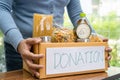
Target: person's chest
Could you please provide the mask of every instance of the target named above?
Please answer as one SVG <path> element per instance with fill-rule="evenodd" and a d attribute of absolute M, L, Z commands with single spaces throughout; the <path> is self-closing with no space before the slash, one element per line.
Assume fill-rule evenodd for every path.
<path fill-rule="evenodd" d="M 34 5 L 32 6 L 37 5 L 42 6 L 47 5 L 51 5 L 64 6 L 69 5 L 67 4 L 71 1 L 69 0 L 14 0 L 14 4 L 21 6 L 19 5 L 23 6 L 22 5 L 26 6 L 25 5 L 27 6 L 28 5 Z"/>

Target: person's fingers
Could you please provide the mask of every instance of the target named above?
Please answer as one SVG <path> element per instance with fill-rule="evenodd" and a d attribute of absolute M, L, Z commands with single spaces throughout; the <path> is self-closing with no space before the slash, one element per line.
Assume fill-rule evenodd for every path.
<path fill-rule="evenodd" d="M 26 43 L 30 44 L 33 45 L 31 44 L 36 44 L 42 41 L 42 39 L 40 38 L 28 38 L 27 40 L 26 38 Z"/>
<path fill-rule="evenodd" d="M 39 59 L 44 57 L 44 55 L 42 54 L 36 54 L 30 53 L 32 54 L 28 55 L 28 59 L 29 58 L 33 60 Z"/>
<path fill-rule="evenodd" d="M 36 69 L 36 70 L 44 67 L 43 66 L 43 65 L 34 64 L 32 60 L 26 60 L 26 63 L 30 69 Z"/>
<path fill-rule="evenodd" d="M 44 55 L 42 54 L 35 54 L 27 50 L 22 54 L 22 57 L 29 59 L 36 60 L 34 59 L 38 59 L 44 57 Z"/>
<path fill-rule="evenodd" d="M 108 67 L 110 67 L 110 63 L 108 61 Z"/>
<path fill-rule="evenodd" d="M 110 64 L 109 64 L 111 57 L 110 56 L 106 56 L 105 59 L 107 61 L 107 65 L 109 68 Z"/>
<path fill-rule="evenodd" d="M 106 51 L 107 49 L 107 54 L 105 58 L 108 62 L 107 65 L 108 63 L 108 67 L 110 67 L 110 63 L 109 63 L 111 59 L 111 54 L 108 52 L 111 52 L 111 48 L 107 48 Z"/>
<path fill-rule="evenodd" d="M 106 38 L 101 39 L 104 41 L 102 42 L 108 42 L 108 39 Z"/>
<path fill-rule="evenodd" d="M 110 58 L 112 58 L 110 54 L 109 54 L 107 59 L 110 60 L 112 59 Z"/>
<path fill-rule="evenodd" d="M 110 53 L 106 53 L 108 54 L 106 55 L 105 59 L 110 61 L 112 56 L 111 57 Z"/>
<path fill-rule="evenodd" d="M 109 47 L 107 47 L 106 49 L 105 47 L 105 51 L 110 52 L 113 50 Z"/>
<path fill-rule="evenodd" d="M 108 62 L 108 67 L 110 67 L 110 64 L 111 56 L 108 52 L 108 58 L 107 56 Z"/>
<path fill-rule="evenodd" d="M 34 72 L 36 77 L 39 78 L 40 76 L 39 72 L 35 71 L 37 72 Z"/>
<path fill-rule="evenodd" d="M 39 71 L 34 69 L 31 69 L 30 71 L 33 77 L 35 77 L 39 78 L 40 76 Z"/>

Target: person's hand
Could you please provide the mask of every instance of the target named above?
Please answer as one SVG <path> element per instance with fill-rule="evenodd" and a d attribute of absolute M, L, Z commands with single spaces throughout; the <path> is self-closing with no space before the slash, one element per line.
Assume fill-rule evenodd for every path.
<path fill-rule="evenodd" d="M 37 71 L 41 68 L 43 68 L 43 65 L 34 64 L 33 61 L 34 60 L 39 59 L 43 57 L 43 54 L 34 54 L 30 51 L 32 46 L 35 44 L 42 42 L 41 41 L 41 39 L 39 38 L 27 38 L 29 39 L 25 39 L 20 42 L 18 46 L 18 51 L 21 55 L 22 58 L 27 65 L 29 69 L 32 74 L 33 75 L 37 77 L 39 77 L 39 72 Z"/>
<path fill-rule="evenodd" d="M 111 59 L 110 51 L 111 53 L 112 49 L 112 47 L 111 49 L 108 45 L 108 48 L 107 46 L 105 50 L 108 54 L 108 57 L 106 58 L 109 62 Z M 108 39 L 106 38 L 100 38 L 104 41 L 102 42 L 108 42 Z M 108 68 L 110 66 L 108 62 Z"/>
<path fill-rule="evenodd" d="M 109 63 L 109 62 L 111 59 L 110 51 L 111 52 L 112 52 L 112 48 L 110 48 L 109 46 L 105 48 L 105 50 L 108 54 L 107 55 L 106 60 L 108 60 L 108 68 L 110 66 Z M 102 39 L 103 42 L 108 42 L 108 39 L 99 34 L 97 34 L 100 39 Z"/>

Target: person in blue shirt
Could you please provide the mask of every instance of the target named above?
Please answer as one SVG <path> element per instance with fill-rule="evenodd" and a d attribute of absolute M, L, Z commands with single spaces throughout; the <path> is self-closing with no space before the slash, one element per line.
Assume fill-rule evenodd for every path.
<path fill-rule="evenodd" d="M 39 65 L 35 64 L 32 62 L 34 59 L 38 59 L 44 57 L 42 54 L 34 54 L 30 51 L 32 46 L 33 45 L 41 42 L 41 39 L 37 38 L 30 38 L 32 37 L 33 15 L 34 13 L 47 14 L 53 14 L 54 16 L 54 21 L 56 22 L 60 22 L 58 23 L 63 24 L 64 20 L 63 16 L 65 7 L 67 7 L 68 14 L 71 20 L 71 21 L 76 28 L 77 24 L 77 23 L 80 18 L 79 14 L 82 12 L 83 12 L 80 5 L 80 0 L 42 0 L 0 0 L 0 28 L 2 32 L 3 32 L 5 37 L 4 38 L 5 53 L 7 70 L 8 71 L 20 69 L 22 68 L 22 59 L 25 61 L 31 71 L 34 75 L 39 76 L 38 69 L 43 68 L 43 65 Z M 109 53 L 111 50 L 110 48 L 106 48 Z"/>

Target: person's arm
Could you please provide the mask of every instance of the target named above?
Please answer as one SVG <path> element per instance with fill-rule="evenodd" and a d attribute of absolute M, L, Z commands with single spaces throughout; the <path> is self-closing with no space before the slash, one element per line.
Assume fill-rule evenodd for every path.
<path fill-rule="evenodd" d="M 74 27 L 78 26 L 77 25 L 77 23 L 80 19 L 80 16 L 79 16 L 81 12 L 83 12 L 81 7 L 80 2 L 79 0 L 70 0 L 70 2 L 67 6 L 68 16 L 69 14 L 70 19 L 72 22 Z"/>
<path fill-rule="evenodd" d="M 67 8 L 68 14 L 72 22 L 74 27 L 76 28 L 78 24 L 78 22 L 80 19 L 80 13 L 83 12 L 83 11 L 80 4 L 80 0 L 71 0 L 69 4 L 68 3 Z M 95 32 L 95 31 L 89 22 L 87 18 L 86 17 L 87 22 L 88 22 L 91 29 L 94 34 Z"/>
<path fill-rule="evenodd" d="M 17 47 L 21 40 L 23 40 L 23 38 L 21 34 L 14 21 L 11 14 L 12 8 L 12 6 L 13 0 L 0 0 L 0 28 L 1 30 L 4 34 L 9 40 L 9 41 L 13 47 L 17 50 Z"/>
<path fill-rule="evenodd" d="M 44 56 L 41 54 L 34 54 L 30 51 L 32 46 L 32 45 L 37 44 L 41 42 L 40 38 L 33 38 L 23 39 L 22 35 L 16 25 L 12 17 L 11 13 L 13 0 L 0 0 L 0 28 L 4 34 L 9 40 L 11 44 L 16 50 L 17 51 L 19 52 L 22 58 L 26 63 L 28 66 L 28 67 L 32 74 L 37 76 L 38 78 L 39 76 L 39 72 L 38 70 L 44 66 L 42 65 L 35 64 L 34 65 L 33 60 L 42 58 Z"/>

